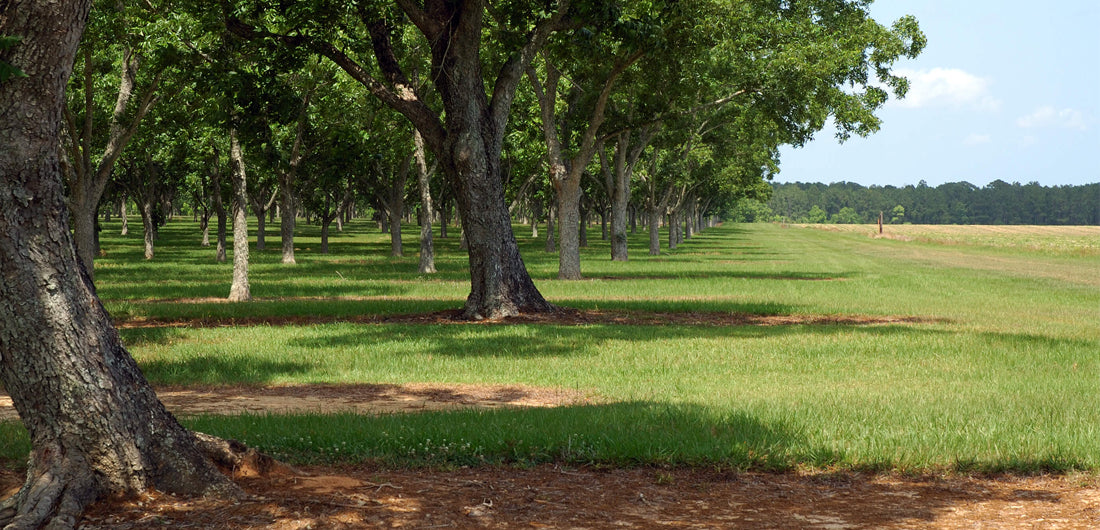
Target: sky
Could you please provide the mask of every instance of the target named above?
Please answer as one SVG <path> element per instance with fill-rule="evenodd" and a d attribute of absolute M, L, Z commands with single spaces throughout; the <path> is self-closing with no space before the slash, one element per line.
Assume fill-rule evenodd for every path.
<path fill-rule="evenodd" d="M 919 58 L 897 62 L 894 67 L 909 79 L 911 87 L 906 99 L 891 102 L 878 113 L 883 121 L 881 130 L 868 138 L 855 137 L 840 144 L 830 123 L 803 148 L 782 148 L 780 171 L 774 182 L 855 182 L 865 186 L 904 186 L 924 180 L 929 185 L 966 181 L 981 187 L 997 179 L 1009 182 L 1037 182 L 1045 186 L 1100 183 L 1100 3 L 1095 0 L 1057 0 L 1053 2 L 970 0 L 878 0 L 869 8 L 874 19 L 887 26 L 906 13 L 916 16 L 929 43 Z"/>

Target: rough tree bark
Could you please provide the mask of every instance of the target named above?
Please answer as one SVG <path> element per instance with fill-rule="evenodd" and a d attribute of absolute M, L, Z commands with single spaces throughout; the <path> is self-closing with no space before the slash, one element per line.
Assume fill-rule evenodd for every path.
<path fill-rule="evenodd" d="M 246 171 L 243 156 L 235 127 L 230 127 L 230 140 L 231 144 L 230 157 L 232 167 L 234 195 L 233 208 L 233 236 L 234 256 L 233 277 L 228 301 L 238 302 L 251 300 L 248 273 L 248 266 L 249 252 L 247 222 L 247 207 L 248 203 Z"/>
<path fill-rule="evenodd" d="M 26 484 L 12 497 L 0 504 L 0 525 L 9 528 L 72 528 L 87 505 L 108 495 L 133 495 L 151 488 L 181 494 L 240 495 L 240 491 L 206 456 L 203 445 L 165 410 L 122 345 L 108 315 L 96 297 L 89 274 L 77 258 L 63 193 L 59 156 L 61 117 L 66 83 L 90 4 L 87 0 L 59 0 L 52 2 L 9 0 L 0 5 L 0 34 L 20 36 L 23 42 L 0 53 L 0 60 L 23 70 L 29 76 L 0 83 L 0 197 L 0 331 L 0 382 L 11 396 L 33 444 Z"/>

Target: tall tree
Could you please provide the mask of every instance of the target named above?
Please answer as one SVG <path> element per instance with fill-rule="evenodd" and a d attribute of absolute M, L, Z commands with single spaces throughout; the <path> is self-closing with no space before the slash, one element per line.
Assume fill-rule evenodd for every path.
<path fill-rule="evenodd" d="M 641 58 L 644 51 L 625 44 L 610 62 L 598 61 L 582 64 L 597 64 L 607 66 L 587 76 L 599 90 L 595 99 L 591 104 L 583 130 L 577 137 L 575 146 L 563 141 L 560 131 L 568 133 L 558 115 L 557 98 L 562 72 L 551 62 L 549 51 L 543 50 L 543 76 L 542 80 L 534 67 L 528 67 L 528 75 L 540 106 L 542 127 L 547 149 L 550 180 L 557 195 L 557 210 L 561 225 L 559 249 L 559 279 L 575 280 L 581 278 L 579 247 L 579 229 L 582 193 L 581 181 L 587 167 L 597 153 L 600 128 L 603 124 L 608 101 L 616 81 L 623 72 Z M 585 90 L 578 88 L 575 93 L 582 94 Z M 566 110 L 577 112 L 576 107 Z"/>
<path fill-rule="evenodd" d="M 419 132 L 414 129 L 414 153 L 416 165 L 418 187 L 420 199 L 420 208 L 419 221 L 421 229 L 418 272 L 422 274 L 431 274 L 437 272 L 434 261 L 434 247 L 432 225 L 432 214 L 433 210 L 430 183 L 431 173 L 435 170 L 429 171 L 423 139 Z"/>
<path fill-rule="evenodd" d="M 95 32 L 82 42 L 81 63 L 82 75 L 75 77 L 72 89 L 73 103 L 65 109 L 65 125 L 68 149 L 68 202 L 73 215 L 74 233 L 79 260 L 94 277 L 93 260 L 97 250 L 96 226 L 95 221 L 101 199 L 116 163 L 137 131 L 145 116 L 160 97 L 161 86 L 170 63 L 166 53 L 170 49 L 153 42 L 142 26 L 148 25 L 147 12 L 143 8 L 129 3 L 106 3 L 97 5 L 92 12 L 90 30 Z M 103 80 L 112 78 L 103 74 L 117 67 L 118 75 L 112 110 L 106 114 L 104 107 L 111 104 L 102 98 Z M 96 121 L 106 121 L 108 127 L 96 126 Z"/>
<path fill-rule="evenodd" d="M 519 253 L 504 197 L 501 161 L 502 145 L 516 88 L 527 66 L 553 33 L 561 27 L 571 0 L 556 0 L 549 7 L 542 2 L 516 2 L 490 20 L 502 31 L 486 32 L 488 0 L 457 2 L 446 0 L 396 0 L 402 15 L 375 10 L 365 5 L 354 13 L 360 30 L 368 34 L 374 59 L 364 58 L 376 64 L 381 74 L 375 76 L 365 63 L 333 44 L 324 33 L 324 22 L 309 12 L 310 20 L 287 20 L 286 29 L 296 34 L 266 34 L 227 14 L 229 29 L 248 39 L 272 38 L 294 47 L 307 47 L 333 61 L 385 103 L 408 118 L 420 132 L 455 191 L 455 198 L 469 247 L 471 289 L 462 316 L 471 319 L 504 317 L 521 313 L 554 310 L 535 287 Z M 418 95 L 395 50 L 393 33 L 404 17 L 419 30 L 431 51 L 431 76 L 443 108 L 442 113 L 430 107 Z M 499 35 L 499 57 L 483 56 L 484 40 L 489 34 Z M 235 13 L 254 11 L 239 8 Z"/>
<path fill-rule="evenodd" d="M 0 63 L 21 70 L 26 77 L 0 81 L 0 234 L 0 266 L 5 280 L 0 284 L 0 379 L 28 430 L 33 446 L 26 483 L 14 496 L 0 503 L 0 524 L 8 528 L 71 528 L 87 505 L 107 495 L 135 495 L 150 488 L 185 494 L 238 495 L 241 491 L 215 468 L 199 440 L 165 411 L 124 346 L 96 295 L 90 278 L 77 258 L 64 199 L 59 149 L 65 87 L 90 4 L 81 0 L 36 1 L 12 0 L 0 5 L 0 35 L 22 39 L 14 46 L 0 50 Z"/>
<path fill-rule="evenodd" d="M 230 126 L 229 134 L 230 140 L 230 157 L 234 198 L 232 205 L 233 217 L 233 250 L 234 256 L 232 281 L 228 300 L 238 302 L 251 300 L 251 296 L 248 273 L 249 257 L 247 218 L 248 198 L 246 165 L 239 140 L 236 124 Z"/>

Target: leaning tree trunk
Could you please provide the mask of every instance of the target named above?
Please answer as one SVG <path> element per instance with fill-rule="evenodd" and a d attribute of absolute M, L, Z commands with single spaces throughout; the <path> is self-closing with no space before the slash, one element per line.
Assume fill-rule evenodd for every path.
<path fill-rule="evenodd" d="M 235 128 L 230 128 L 230 135 L 231 147 L 230 156 L 233 173 L 234 200 L 233 205 L 233 236 L 234 256 L 233 277 L 228 301 L 251 301 L 248 273 L 249 252 L 247 222 L 247 207 L 248 203 L 246 174 L 242 151 Z"/>
<path fill-rule="evenodd" d="M 58 148 L 64 91 L 90 4 L 80 0 L 46 2 L 10 0 L 0 5 L 0 34 L 21 36 L 22 42 L 0 53 L 0 61 L 10 63 L 28 75 L 0 83 L 0 106 L 6 117 L 0 121 L 0 271 L 5 279 L 0 284 L 0 382 L 11 397 L 33 443 L 26 483 L 15 495 L 0 504 L 0 525 L 9 528 L 72 528 L 87 505 L 108 495 L 133 495 L 151 488 L 181 494 L 239 494 L 239 489 L 221 473 L 205 455 L 194 437 L 164 409 L 119 339 L 109 317 L 96 296 L 89 276 L 77 259 L 63 194 Z"/>

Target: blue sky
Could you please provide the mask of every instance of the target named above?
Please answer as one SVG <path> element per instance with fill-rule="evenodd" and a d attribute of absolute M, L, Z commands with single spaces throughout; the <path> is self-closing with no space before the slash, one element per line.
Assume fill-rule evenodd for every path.
<path fill-rule="evenodd" d="M 1100 1 L 1074 0 L 1040 3 L 1019 1 L 879 0 L 870 6 L 873 17 L 887 26 L 904 14 L 914 14 L 928 38 L 928 45 L 918 59 L 902 61 L 895 66 L 910 79 L 911 91 L 904 100 L 891 102 L 879 113 L 884 122 L 881 131 L 867 138 L 854 138 L 840 145 L 834 138 L 832 127 L 819 132 L 814 141 L 799 149 L 783 148 L 778 182 L 856 182 L 864 185 L 901 186 L 925 180 L 930 186 L 965 180 L 981 187 L 994 180 L 1026 183 L 1035 181 L 1046 186 L 1100 182 Z"/>

